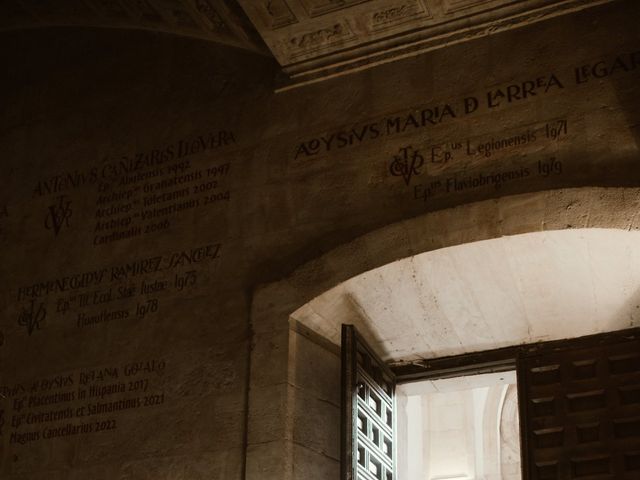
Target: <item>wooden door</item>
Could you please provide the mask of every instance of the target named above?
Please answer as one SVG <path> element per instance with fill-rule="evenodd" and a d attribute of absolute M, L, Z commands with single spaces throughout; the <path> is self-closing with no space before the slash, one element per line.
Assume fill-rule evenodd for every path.
<path fill-rule="evenodd" d="M 396 480 L 395 425 L 395 376 L 366 343 L 352 325 L 342 325 L 342 417 L 341 480 Z"/>
<path fill-rule="evenodd" d="M 600 339 L 592 343 L 581 341 L 567 341 L 562 344 L 554 343 L 553 348 L 535 347 L 524 349 L 518 363 L 518 376 L 522 434 L 523 472 L 524 479 L 539 480 L 610 480 L 640 480 L 640 340 L 637 334 L 624 337 Z"/>

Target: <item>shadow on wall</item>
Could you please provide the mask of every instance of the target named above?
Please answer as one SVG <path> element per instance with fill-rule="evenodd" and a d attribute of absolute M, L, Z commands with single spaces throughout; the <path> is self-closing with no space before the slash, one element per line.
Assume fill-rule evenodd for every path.
<path fill-rule="evenodd" d="M 348 322 L 347 321 L 355 326 L 358 332 L 370 346 L 375 346 L 376 353 L 383 358 L 386 358 L 390 353 L 387 349 L 383 340 L 377 332 L 372 328 L 374 323 L 365 310 L 354 295 L 346 291 L 344 295 L 345 303 L 349 305 L 351 313 L 345 323 Z"/>
<path fill-rule="evenodd" d="M 593 156 L 593 164 L 585 168 L 581 175 L 600 180 L 598 184 L 604 186 L 635 186 L 640 184 L 640 171 L 636 168 L 640 154 L 640 102 L 638 102 L 638 83 L 640 76 L 640 45 L 636 31 L 637 25 L 626 24 L 621 26 L 620 37 L 635 39 L 635 43 L 628 43 L 618 51 L 606 57 L 583 62 L 575 67 L 574 80 L 578 88 L 595 88 L 592 103 L 592 110 L 584 120 L 584 135 L 590 138 L 589 149 L 582 152 L 585 158 Z M 640 4 L 634 2 L 631 8 L 636 10 L 636 19 L 640 12 Z"/>
<path fill-rule="evenodd" d="M 628 129 L 628 134 L 634 141 L 627 144 L 635 167 L 640 157 L 640 103 L 638 99 L 638 83 L 640 79 L 640 38 L 637 32 L 637 25 L 634 21 L 633 31 L 626 33 L 627 38 L 635 39 L 635 43 L 630 45 L 627 52 L 608 64 L 599 65 L 599 70 L 592 68 L 591 74 L 597 72 L 601 74 L 611 72 L 615 67 L 618 71 L 631 72 L 619 76 L 611 74 L 611 81 L 617 101 L 617 106 L 624 115 L 625 125 Z M 636 167 L 629 172 L 637 172 L 634 178 L 630 178 L 631 184 L 637 185 L 640 181 L 640 173 Z M 636 20 L 640 14 L 640 4 L 633 2 L 636 12 Z M 628 75 L 634 75 L 632 81 L 627 80 Z"/>

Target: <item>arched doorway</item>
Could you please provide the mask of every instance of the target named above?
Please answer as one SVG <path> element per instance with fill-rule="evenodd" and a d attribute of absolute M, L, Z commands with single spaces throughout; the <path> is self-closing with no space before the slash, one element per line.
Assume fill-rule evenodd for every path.
<path fill-rule="evenodd" d="M 639 317 L 633 312 L 638 299 L 637 243 L 639 190 L 635 189 L 585 189 L 546 192 L 510 197 L 440 211 L 395 224 L 359 238 L 306 265 L 287 278 L 258 288 L 253 295 L 252 320 L 254 333 L 249 400 L 247 478 L 337 478 L 339 470 L 339 379 L 338 328 L 341 323 L 355 323 L 389 362 L 409 362 L 435 356 L 566 337 L 567 333 L 582 335 L 637 326 Z M 481 273 L 474 284 L 463 275 L 457 280 L 446 279 L 452 271 L 444 260 L 447 254 L 459 258 L 482 258 L 477 265 L 468 259 L 466 265 L 477 273 L 501 263 L 495 261 L 498 251 L 508 252 L 511 263 L 523 252 L 533 253 L 525 274 L 516 276 L 529 285 L 515 290 L 536 292 L 538 304 L 553 309 L 543 315 L 531 314 L 529 299 L 518 307 L 506 289 L 518 287 L 516 280 L 493 284 Z M 446 285 L 459 288 L 453 298 L 475 298 L 477 308 L 465 307 L 466 312 L 483 311 L 483 322 L 488 317 L 502 318 L 493 325 L 475 321 L 475 316 L 456 316 L 455 324 L 435 326 L 437 322 L 420 323 L 406 318 L 421 318 L 450 293 Z M 424 270 L 412 273 L 401 266 L 424 261 L 440 269 L 435 278 L 444 279 L 445 289 L 430 281 L 432 303 L 425 303 L 429 296 L 409 278 L 424 278 Z M 594 298 L 593 287 L 557 291 L 554 281 L 566 285 L 579 285 L 586 280 L 625 287 L 609 290 L 591 305 L 584 300 Z M 390 292 L 382 306 L 358 296 L 360 291 Z M 505 312 L 520 313 L 519 319 L 536 318 L 535 322 L 504 323 Z M 565 304 L 579 312 L 564 324 L 556 325 L 557 319 L 566 315 Z M 599 313 L 592 322 L 584 322 L 584 313 L 596 304 Z M 621 270 L 628 280 L 619 277 L 611 283 L 610 273 Z M 570 294 L 570 302 L 558 302 L 556 298 Z M 413 316 L 400 305 L 412 303 Z M 400 292 L 413 298 L 408 301 L 394 295 Z M 556 334 L 547 329 L 551 318 L 556 329 Z M 588 266 L 587 270 L 574 271 L 576 265 Z M 385 304 L 394 306 L 385 317 Z M 455 300 L 443 306 L 456 309 Z M 460 248 L 454 252 L 444 252 L 447 247 Z M 548 301 L 541 301 L 540 295 L 548 295 Z M 565 256 L 569 263 L 557 263 Z M 492 294 L 477 295 L 485 289 Z M 536 280 L 543 279 L 544 288 Z"/>

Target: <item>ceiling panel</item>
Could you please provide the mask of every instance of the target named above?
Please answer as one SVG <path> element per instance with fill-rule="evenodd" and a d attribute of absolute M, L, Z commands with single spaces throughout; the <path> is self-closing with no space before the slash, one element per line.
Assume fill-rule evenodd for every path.
<path fill-rule="evenodd" d="M 323 76 L 359 67 L 372 65 L 404 55 L 416 53 L 466 39 L 541 20 L 545 18 L 613 0 L 238 0 L 276 58 L 292 78 Z"/>

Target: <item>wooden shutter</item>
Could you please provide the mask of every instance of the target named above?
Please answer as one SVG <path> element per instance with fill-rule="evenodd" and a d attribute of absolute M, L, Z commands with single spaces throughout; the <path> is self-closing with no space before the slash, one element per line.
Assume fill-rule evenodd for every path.
<path fill-rule="evenodd" d="M 637 334 L 587 345 L 568 340 L 563 347 L 537 351 L 535 347 L 525 351 L 519 360 L 518 371 L 522 433 L 523 471 L 524 479 L 541 480 L 571 479 L 588 480 L 640 480 L 640 341 Z"/>
<path fill-rule="evenodd" d="M 396 480 L 395 423 L 395 376 L 361 337 L 353 325 L 342 325 L 342 417 L 341 480 Z"/>

